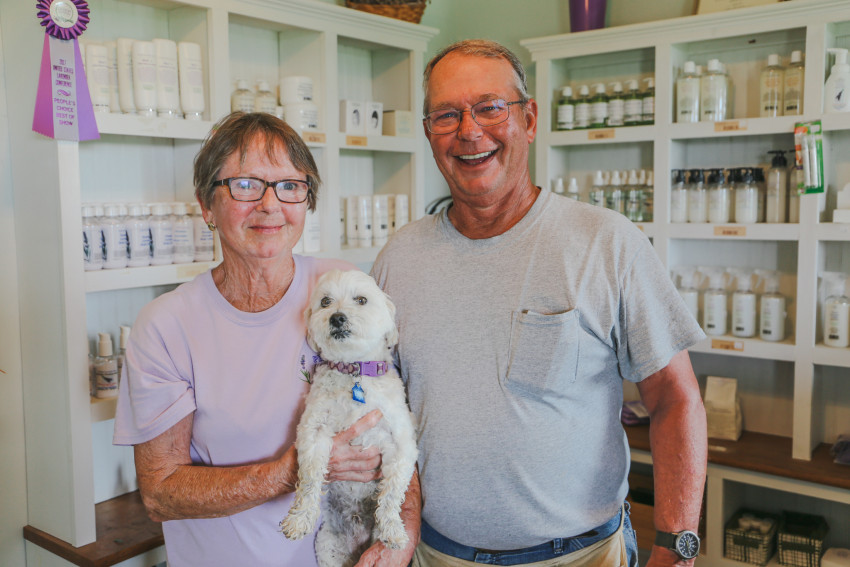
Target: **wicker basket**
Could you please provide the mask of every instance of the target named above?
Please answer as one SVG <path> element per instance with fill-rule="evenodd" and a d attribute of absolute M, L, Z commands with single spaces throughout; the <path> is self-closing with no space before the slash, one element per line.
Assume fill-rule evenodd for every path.
<path fill-rule="evenodd" d="M 370 13 L 389 17 L 409 22 L 416 23 L 420 22 L 426 6 L 429 0 L 346 0 L 347 7 Z"/>
<path fill-rule="evenodd" d="M 776 536 L 778 529 L 780 516 L 742 508 L 735 513 L 725 525 L 724 557 L 734 560 L 762 566 L 766 565 L 774 554 L 776 547 Z M 762 518 L 768 518 L 773 520 L 773 525 L 769 532 L 765 534 L 756 531 L 740 529 L 738 521 L 745 513 Z"/>
<path fill-rule="evenodd" d="M 779 561 L 781 565 L 800 567 L 819 567 L 823 548 L 824 538 L 829 529 L 828 525 L 822 516 L 789 512 L 783 512 L 781 524 L 778 535 Z"/>

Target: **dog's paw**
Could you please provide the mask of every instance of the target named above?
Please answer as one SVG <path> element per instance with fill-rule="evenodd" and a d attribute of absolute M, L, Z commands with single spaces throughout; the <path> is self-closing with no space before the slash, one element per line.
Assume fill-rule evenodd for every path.
<path fill-rule="evenodd" d="M 311 521 L 305 514 L 297 514 L 290 513 L 285 519 L 281 521 L 279 525 L 280 529 L 287 538 L 291 540 L 296 540 L 301 539 L 313 531 L 315 520 Z"/>
<path fill-rule="evenodd" d="M 378 528 L 378 537 L 389 549 L 402 549 L 410 542 L 407 534 L 401 521 L 395 522 L 388 522 Z"/>

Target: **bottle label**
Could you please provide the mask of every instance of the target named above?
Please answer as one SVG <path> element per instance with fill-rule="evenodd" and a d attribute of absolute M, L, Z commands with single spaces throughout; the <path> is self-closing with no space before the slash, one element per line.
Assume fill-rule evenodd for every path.
<path fill-rule="evenodd" d="M 643 107 L 641 99 L 629 99 L 625 101 L 624 108 L 624 121 L 627 123 L 634 123 L 642 120 L 642 114 Z"/>
<path fill-rule="evenodd" d="M 644 122 L 650 122 L 654 121 L 654 96 L 646 96 L 642 102 L 642 113 Z"/>
<path fill-rule="evenodd" d="M 624 113 L 625 105 L 623 99 L 615 99 L 610 101 L 609 101 L 607 110 L 608 118 L 607 124 L 611 126 L 622 126 L 624 123 Z"/>
<path fill-rule="evenodd" d="M 578 128 L 587 128 L 590 123 L 590 117 L 591 109 L 589 103 L 583 102 L 585 103 L 578 103 L 575 107 L 575 126 Z"/>
<path fill-rule="evenodd" d="M 591 106 L 591 125 L 605 125 L 607 117 L 608 109 L 608 102 L 594 102 Z"/>
<path fill-rule="evenodd" d="M 557 127 L 561 130 L 568 130 L 574 128 L 575 116 L 575 107 L 571 104 L 560 104 L 557 109 Z"/>

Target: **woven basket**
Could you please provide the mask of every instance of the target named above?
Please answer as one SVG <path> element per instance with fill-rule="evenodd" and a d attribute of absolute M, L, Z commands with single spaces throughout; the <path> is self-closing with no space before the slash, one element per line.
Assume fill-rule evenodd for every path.
<path fill-rule="evenodd" d="M 420 22 L 428 0 L 370 0 L 359 1 L 355 0 L 346 0 L 347 7 L 370 13 L 389 17 L 409 22 L 416 23 Z"/>

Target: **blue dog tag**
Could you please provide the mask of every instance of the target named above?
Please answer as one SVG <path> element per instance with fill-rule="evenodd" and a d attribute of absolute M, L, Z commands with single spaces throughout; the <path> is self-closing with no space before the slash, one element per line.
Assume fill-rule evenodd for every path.
<path fill-rule="evenodd" d="M 361 386 L 359 382 L 356 382 L 352 389 L 352 399 L 357 402 L 361 403 L 365 403 L 365 396 L 364 391 Z"/>

